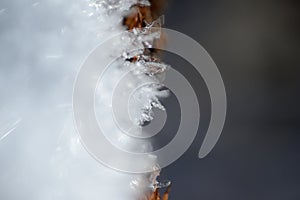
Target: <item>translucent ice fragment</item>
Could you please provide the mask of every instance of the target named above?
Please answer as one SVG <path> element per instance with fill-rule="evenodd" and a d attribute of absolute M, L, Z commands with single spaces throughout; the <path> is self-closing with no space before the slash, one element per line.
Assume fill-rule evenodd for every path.
<path fill-rule="evenodd" d="M 162 181 L 156 183 L 156 185 L 155 183 L 153 187 L 156 189 L 156 188 L 160 188 L 158 189 L 162 188 L 166 188 L 171 185 L 171 181 L 169 180 L 164 180 Z"/>
<path fill-rule="evenodd" d="M 18 126 L 19 124 L 22 120 L 23 119 L 19 118 L 17 119 L 12 119 L 5 121 L 0 122 L 0 141 L 1 141 L 14 131 Z"/>

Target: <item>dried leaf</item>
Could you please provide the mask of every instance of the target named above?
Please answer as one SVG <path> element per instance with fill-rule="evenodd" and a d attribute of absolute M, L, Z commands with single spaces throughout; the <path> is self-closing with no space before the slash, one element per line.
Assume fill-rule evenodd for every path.
<path fill-rule="evenodd" d="M 147 200 L 169 200 L 169 195 L 171 187 L 172 186 L 169 186 L 162 196 L 162 199 L 159 192 L 159 191 L 158 187 L 151 195 Z"/>

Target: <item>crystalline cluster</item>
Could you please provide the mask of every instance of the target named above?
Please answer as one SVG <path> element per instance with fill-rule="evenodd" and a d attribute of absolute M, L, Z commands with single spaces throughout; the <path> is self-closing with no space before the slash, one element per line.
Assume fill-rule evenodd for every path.
<path fill-rule="evenodd" d="M 164 89 L 161 83 L 164 79 L 164 75 L 169 66 L 159 60 L 159 56 L 151 50 L 155 45 L 153 44 L 160 40 L 162 36 L 161 27 L 163 23 L 163 16 L 151 21 L 142 21 L 146 25 L 140 28 L 135 27 L 128 31 L 121 34 L 119 40 L 114 43 L 115 51 L 111 54 L 122 58 L 104 74 L 102 86 L 97 93 L 102 95 L 99 100 L 99 118 L 106 118 L 105 129 L 111 133 L 106 136 L 116 145 L 128 151 L 143 152 L 151 151 L 151 144 L 143 143 L 127 136 L 120 132 L 113 122 L 107 118 L 107 113 L 109 113 L 111 92 L 113 88 L 111 88 L 125 71 L 130 71 L 132 77 L 128 85 L 138 85 L 145 82 L 150 83 L 138 88 L 134 94 L 132 94 L 129 106 L 129 109 L 132 115 L 133 123 L 137 126 L 142 126 L 149 123 L 154 117 L 153 108 L 165 110 L 164 106 L 160 102 L 160 98 L 166 98 L 169 94 L 168 90 Z M 92 9 L 90 16 L 96 16 L 102 20 L 106 17 L 111 20 L 116 13 L 128 14 L 135 4 L 142 7 L 146 6 L 150 6 L 150 2 L 146 0 L 90 0 L 89 5 Z M 160 187 L 166 187 L 170 184 L 158 183 L 156 180 L 160 170 L 156 164 L 149 160 L 149 163 L 144 163 L 157 169 L 153 173 L 142 175 L 137 177 L 131 181 L 131 186 L 141 192 L 142 196 L 148 189 L 153 190 Z M 115 20 L 118 24 L 121 21 Z"/>
<path fill-rule="evenodd" d="M 101 97 L 99 101 L 99 111 L 110 110 L 110 104 L 109 97 L 113 94 L 109 93 L 114 89 L 111 86 L 115 84 L 123 73 L 130 72 L 132 79 L 126 84 L 135 86 L 144 83 L 149 83 L 139 88 L 133 93 L 129 102 L 129 109 L 132 115 L 133 123 L 137 126 L 144 126 L 153 120 L 154 116 L 153 108 L 157 108 L 165 111 L 165 107 L 161 104 L 160 99 L 165 98 L 169 95 L 169 91 L 164 89 L 163 85 L 160 83 L 164 80 L 164 75 L 169 66 L 165 63 L 161 62 L 157 53 L 153 53 L 154 44 L 160 40 L 162 35 L 161 26 L 163 22 L 163 18 L 161 17 L 151 22 L 145 22 L 145 27 L 132 29 L 127 32 L 122 33 L 118 41 L 114 43 L 116 50 L 113 54 L 121 57 L 116 66 L 111 66 L 103 76 L 103 81 L 98 92 L 100 94 L 107 94 L 107 98 Z M 99 119 L 106 118 L 106 123 L 103 125 L 111 132 L 107 136 L 117 146 L 128 151 L 141 152 L 147 152 L 152 150 L 151 145 L 149 146 L 147 142 L 143 143 L 122 133 L 114 126 L 108 126 L 112 122 L 103 113 L 99 113 Z M 143 175 L 132 180 L 131 185 L 132 187 L 142 191 L 146 189 L 154 190 L 161 187 L 168 187 L 170 183 L 168 184 L 156 182 L 156 178 L 159 174 L 159 167 L 151 161 L 146 165 L 153 165 L 153 167 L 157 169 L 152 173 Z M 149 4 L 144 2 L 143 6 Z M 137 5 L 142 4 L 139 1 Z M 122 4 L 119 1 L 118 5 Z"/>
<path fill-rule="evenodd" d="M 145 27 L 141 29 L 134 29 L 130 32 L 126 33 L 127 39 L 130 43 L 124 51 L 122 55 L 126 61 L 131 61 L 132 65 L 136 65 L 137 69 L 133 73 L 140 79 L 151 79 L 155 84 L 147 85 L 142 87 L 139 91 L 134 97 L 137 100 L 134 102 L 141 102 L 134 106 L 140 107 L 140 111 L 135 118 L 139 125 L 144 125 L 144 123 L 149 122 L 153 119 L 153 108 L 158 108 L 165 111 L 164 107 L 159 100 L 160 98 L 164 98 L 168 96 L 168 91 L 162 89 L 163 85 L 159 83 L 163 80 L 165 71 L 170 67 L 167 64 L 160 62 L 159 58 L 152 54 L 149 49 L 153 47 L 153 43 L 161 38 L 161 31 L 159 28 L 161 25 L 160 18 Z M 155 24 L 156 28 L 152 28 Z"/>

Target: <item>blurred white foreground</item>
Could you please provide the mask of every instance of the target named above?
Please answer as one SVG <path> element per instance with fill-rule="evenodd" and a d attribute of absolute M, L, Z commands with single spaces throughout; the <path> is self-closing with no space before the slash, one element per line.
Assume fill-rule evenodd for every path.
<path fill-rule="evenodd" d="M 105 167 L 94 160 L 82 146 L 75 132 L 72 116 L 72 97 L 73 85 L 80 66 L 90 51 L 108 36 L 124 29 L 119 24 L 122 19 L 121 11 L 127 9 L 135 1 L 127 1 L 118 12 L 101 15 L 85 0 L 71 0 L 67 1 L 53 0 L 32 1 L 28 0 L 3 0 L 0 4 L 0 110 L 0 199 L 7 200 L 46 200 L 50 199 L 61 200 L 67 199 L 80 200 L 86 199 L 91 200 L 107 199 L 114 200 L 132 200 L 139 196 L 143 189 L 136 188 L 142 182 L 148 183 L 148 179 L 142 175 L 132 175 L 120 173 Z"/>

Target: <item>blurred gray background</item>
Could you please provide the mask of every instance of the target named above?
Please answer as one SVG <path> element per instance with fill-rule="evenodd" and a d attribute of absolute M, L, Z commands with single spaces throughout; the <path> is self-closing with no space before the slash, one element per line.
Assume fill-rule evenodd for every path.
<path fill-rule="evenodd" d="M 226 123 L 221 138 L 211 153 L 201 161 L 197 156 L 209 121 L 210 109 L 209 97 L 203 80 L 193 73 L 192 67 L 185 61 L 173 55 L 166 53 L 165 61 L 186 74 L 190 79 L 199 96 L 201 111 L 200 129 L 197 138 L 187 152 L 177 161 L 163 170 L 160 179 L 169 179 L 173 181 L 171 196 L 171 200 L 194 199 L 213 200 L 217 199 L 228 200 L 280 200 L 284 199 L 293 200 L 300 199 L 300 109 L 299 102 L 300 98 L 299 89 L 300 83 L 299 72 L 300 40 L 299 36 L 300 8 L 300 1 L 292 0 L 213 0 L 209 1 L 193 0 L 177 1 L 173 0 L 168 3 L 167 12 L 165 12 L 165 27 L 177 30 L 190 36 L 200 43 L 209 53 L 217 65 L 223 77 L 227 93 L 228 103 L 228 109 Z"/>

